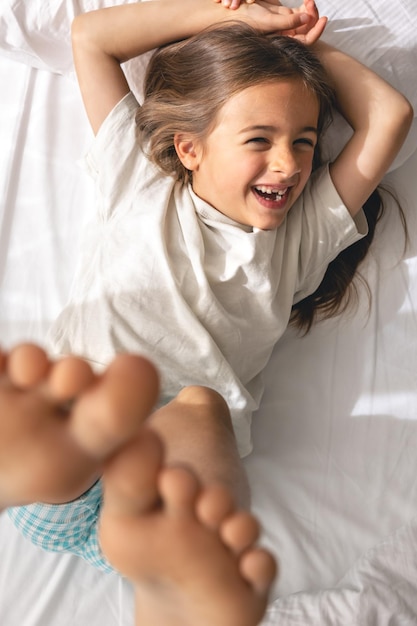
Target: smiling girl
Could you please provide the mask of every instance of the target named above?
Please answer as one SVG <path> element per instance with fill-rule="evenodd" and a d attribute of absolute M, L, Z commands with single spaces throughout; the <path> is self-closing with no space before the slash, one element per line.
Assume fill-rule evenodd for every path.
<path fill-rule="evenodd" d="M 164 441 L 168 463 L 180 463 L 192 468 L 203 485 L 221 483 L 244 508 L 250 506 L 247 483 L 239 457 L 251 452 L 250 423 L 262 397 L 262 371 L 289 321 L 293 305 L 318 289 L 330 261 L 368 232 L 362 207 L 402 146 L 413 114 L 407 100 L 371 71 L 340 52 L 317 41 L 326 25 L 310 0 L 294 12 L 263 0 L 231 10 L 211 0 L 162 0 L 116 7 L 84 14 L 75 20 L 73 30 L 74 60 L 86 111 L 96 137 L 86 160 L 98 192 L 98 215 L 86 242 L 83 259 L 69 303 L 52 330 L 54 349 L 59 354 L 75 353 L 104 368 L 118 352 L 141 352 L 156 364 L 161 374 L 162 402 L 148 422 Z M 157 584 L 146 614 L 150 582 L 143 573 L 136 580 L 141 596 L 142 624 L 244 624 L 243 615 L 205 618 L 189 605 L 165 615 Z M 353 128 L 353 135 L 334 162 L 318 168 L 320 141 L 333 105 L 333 89 L 339 109 Z M 131 92 L 120 64 L 157 46 L 146 75 L 143 104 L 139 105 Z M 96 565 L 102 565 L 100 551 L 90 545 L 85 555 Z M 81 501 L 62 506 L 65 519 L 70 519 L 69 507 L 84 507 L 88 494 Z M 150 528 L 142 537 L 143 546 L 152 544 Z M 166 580 L 166 565 L 160 564 L 161 579 Z M 55 533 L 65 534 L 65 523 Z M 124 571 L 123 559 L 115 564 Z"/>

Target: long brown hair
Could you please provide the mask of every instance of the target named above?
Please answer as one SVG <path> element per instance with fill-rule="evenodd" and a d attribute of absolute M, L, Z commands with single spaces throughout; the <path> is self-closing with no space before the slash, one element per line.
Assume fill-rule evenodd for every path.
<path fill-rule="evenodd" d="M 376 225 L 383 212 L 383 202 L 379 190 L 375 190 L 365 203 L 363 208 L 368 224 L 368 233 L 363 238 L 341 251 L 338 255 L 328 266 L 322 281 L 316 291 L 293 306 L 290 323 L 307 334 L 316 319 L 326 319 L 343 313 L 355 298 L 357 294 L 355 284 L 353 280 L 360 264 L 367 254 L 375 234 Z"/>
<path fill-rule="evenodd" d="M 373 241 L 377 224 L 384 211 L 384 196 L 390 196 L 397 206 L 404 234 L 404 252 L 406 251 L 408 240 L 408 232 L 405 215 L 398 200 L 390 189 L 380 186 L 371 195 L 364 204 L 363 208 L 368 224 L 368 231 L 367 235 L 342 251 L 328 266 L 322 281 L 315 292 L 293 306 L 290 324 L 301 330 L 305 335 L 310 330 L 315 320 L 322 320 L 342 314 L 350 305 L 358 303 L 357 283 L 353 280 L 355 276 L 360 278 L 367 291 L 369 302 L 371 304 L 372 296 L 365 278 L 358 274 L 358 267 L 366 256 Z"/>

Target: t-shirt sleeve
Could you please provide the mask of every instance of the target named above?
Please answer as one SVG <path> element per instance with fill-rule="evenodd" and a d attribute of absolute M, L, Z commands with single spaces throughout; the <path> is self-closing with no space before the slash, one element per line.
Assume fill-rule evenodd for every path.
<path fill-rule="evenodd" d="M 137 138 L 135 117 L 139 105 L 133 94 L 129 93 L 114 107 L 102 124 L 85 157 L 85 167 L 94 181 L 96 189 L 97 207 L 99 214 L 104 220 L 110 217 L 119 206 L 129 206 L 134 196 L 131 188 L 142 174 L 142 170 L 148 165 L 148 161 L 144 156 Z"/>
<path fill-rule="evenodd" d="M 331 178 L 328 166 L 324 167 L 314 174 L 305 189 L 299 210 L 298 225 L 300 235 L 299 244 L 298 272 L 294 303 L 298 302 L 315 291 L 321 282 L 329 264 L 340 252 L 366 235 L 368 231 L 367 221 L 362 208 L 354 219 L 344 204 L 337 191 Z"/>

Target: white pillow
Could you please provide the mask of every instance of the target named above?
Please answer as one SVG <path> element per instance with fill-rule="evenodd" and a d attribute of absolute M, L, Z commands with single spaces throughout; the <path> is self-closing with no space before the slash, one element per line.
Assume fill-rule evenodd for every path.
<path fill-rule="evenodd" d="M 390 170 L 397 168 L 408 159 L 417 147 L 417 42 L 416 29 L 417 23 L 416 0 L 399 0 L 395 3 L 390 0 L 352 0 L 345 2 L 338 0 L 315 0 L 320 13 L 328 17 L 329 21 L 323 36 L 323 40 L 351 55 L 372 69 L 405 95 L 410 100 L 415 112 L 414 122 L 406 141 Z M 324 143 L 325 158 L 333 159 L 345 144 L 351 133 L 350 127 L 340 115 L 335 114 L 334 124 L 330 127 Z M 294 7 L 301 5 L 299 0 L 285 0 L 283 4 Z"/>
<path fill-rule="evenodd" d="M 58 73 L 65 73 L 73 71 L 72 57 L 70 39 L 70 27 L 75 16 L 80 13 L 119 4 L 126 4 L 135 0 L 46 0 L 0 0 L 0 53 L 39 69 L 49 70 Z"/>

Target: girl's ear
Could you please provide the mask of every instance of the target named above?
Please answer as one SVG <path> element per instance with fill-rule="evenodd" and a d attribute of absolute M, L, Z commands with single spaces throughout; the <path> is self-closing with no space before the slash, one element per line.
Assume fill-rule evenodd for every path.
<path fill-rule="evenodd" d="M 185 168 L 190 171 L 196 171 L 200 162 L 201 154 L 201 147 L 200 142 L 196 137 L 179 133 L 174 136 L 174 146 L 177 153 L 178 157 Z"/>

